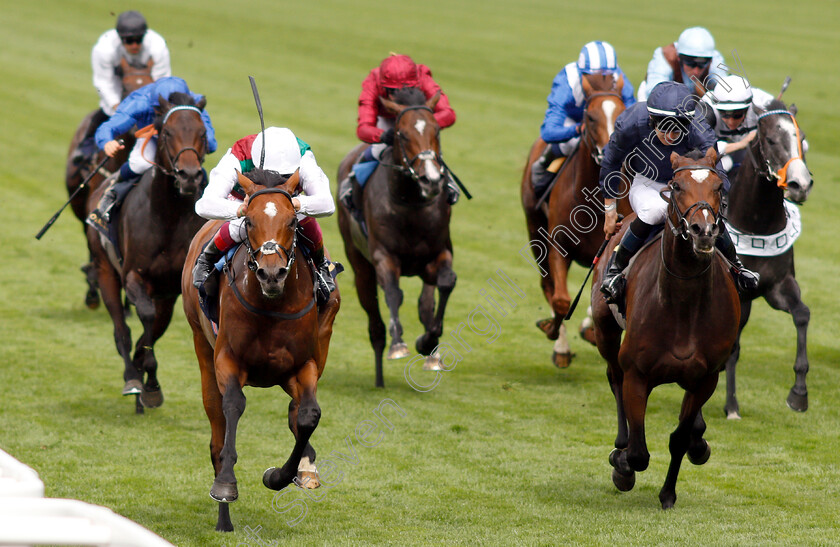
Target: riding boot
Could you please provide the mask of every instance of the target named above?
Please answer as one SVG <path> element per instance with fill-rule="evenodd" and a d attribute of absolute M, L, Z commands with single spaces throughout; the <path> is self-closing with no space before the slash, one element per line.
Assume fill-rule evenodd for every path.
<path fill-rule="evenodd" d="M 643 245 L 653 227 L 636 218 L 622 237 L 621 241 L 609 260 L 602 281 L 600 289 L 608 303 L 617 304 L 623 298 L 624 280 L 622 273 L 627 267 L 631 259 Z"/>
<path fill-rule="evenodd" d="M 735 246 L 731 239 L 728 231 L 723 223 L 720 223 L 720 230 L 715 244 L 730 264 L 730 271 L 735 281 L 738 292 L 742 293 L 755 290 L 758 288 L 760 278 L 759 274 L 748 269 L 744 266 L 738 257 Z"/>
<path fill-rule="evenodd" d="M 352 212 L 354 209 L 353 190 L 352 177 L 349 175 L 341 180 L 338 187 L 338 193 L 339 201 L 344 205 L 347 210 Z"/>
<path fill-rule="evenodd" d="M 121 204 L 133 186 L 139 182 L 141 176 L 128 169 L 126 164 L 121 168 L 117 177 L 103 194 L 97 206 L 89 215 L 86 222 L 100 231 L 102 227 L 107 231 L 107 226 L 110 222 L 110 214 L 115 207 Z"/>
<path fill-rule="evenodd" d="M 531 165 L 531 179 L 536 197 L 540 198 L 550 185 L 556 175 L 565 158 L 559 148 L 556 144 L 548 144 L 546 148 L 541 156 Z"/>
<path fill-rule="evenodd" d="M 325 256 L 323 249 L 313 251 L 312 258 L 316 267 L 318 280 L 317 279 L 318 287 L 316 292 L 318 306 L 324 305 L 329 299 L 331 293 L 337 288 L 330 272 L 330 263 Z"/>
<path fill-rule="evenodd" d="M 193 269 L 193 284 L 196 288 L 200 288 L 206 281 L 214 270 L 216 263 L 224 256 L 224 251 L 218 249 L 215 243 L 215 238 L 209 241 L 202 252 L 199 256 Z"/>

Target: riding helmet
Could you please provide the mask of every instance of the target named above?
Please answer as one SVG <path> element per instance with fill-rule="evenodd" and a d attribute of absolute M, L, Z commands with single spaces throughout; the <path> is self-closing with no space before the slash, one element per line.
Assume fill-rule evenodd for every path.
<path fill-rule="evenodd" d="M 391 55 L 382 61 L 380 65 L 380 79 L 382 87 L 389 88 L 417 87 L 419 84 L 419 71 L 417 66 L 409 56 L 405 55 Z"/>
<path fill-rule="evenodd" d="M 647 110 L 652 118 L 676 118 L 688 120 L 694 118 L 697 102 L 696 98 L 684 84 L 670 81 L 665 81 L 656 85 L 651 92 L 647 101 Z"/>
<path fill-rule="evenodd" d="M 750 85 L 742 76 L 734 75 L 729 75 L 720 79 L 713 92 L 709 93 L 712 105 L 719 110 L 742 110 L 747 108 L 752 104 L 753 94 Z"/>
<path fill-rule="evenodd" d="M 715 50 L 715 44 L 714 39 L 708 30 L 702 27 L 692 27 L 683 31 L 678 40 L 676 47 L 678 54 L 690 57 L 698 57 L 709 58 L 713 57 Z"/>
<path fill-rule="evenodd" d="M 602 41 L 593 41 L 584 45 L 581 51 L 577 62 L 577 66 L 580 73 L 585 74 L 610 74 L 616 71 L 617 67 L 617 58 L 614 48 L 609 43 Z"/>
<path fill-rule="evenodd" d="M 147 23 L 143 15 L 136 11 L 124 11 L 118 17 L 116 27 L 118 34 L 121 38 L 130 37 L 141 37 L 147 32 Z"/>
<path fill-rule="evenodd" d="M 251 151 L 253 161 L 256 167 L 260 167 L 260 160 L 263 147 L 263 138 L 267 144 L 262 169 L 274 171 L 282 175 L 292 174 L 299 168 L 302 156 L 300 143 L 292 131 L 287 128 L 275 127 L 267 127 L 264 132 L 259 134 L 252 144 Z"/>

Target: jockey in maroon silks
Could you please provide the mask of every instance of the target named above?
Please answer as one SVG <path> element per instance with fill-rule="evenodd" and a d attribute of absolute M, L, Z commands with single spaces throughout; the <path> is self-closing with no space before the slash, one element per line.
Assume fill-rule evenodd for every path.
<path fill-rule="evenodd" d="M 455 124 L 456 116 L 446 95 L 432 77 L 431 70 L 425 65 L 416 63 L 407 55 L 392 54 L 370 72 L 363 82 L 360 97 L 356 132 L 359 139 L 372 145 L 365 150 L 359 162 L 379 161 L 383 150 L 393 143 L 395 115 L 389 112 L 383 105 L 380 98 L 389 99 L 394 91 L 406 87 L 415 87 L 421 89 L 428 100 L 440 91 L 440 97 L 434 108 L 434 116 L 441 130 Z M 340 198 L 350 210 L 354 206 L 351 198 L 352 183 L 349 177 L 340 182 L 339 193 Z M 450 178 L 448 186 L 449 191 L 448 198 L 450 204 L 454 204 L 459 196 L 459 188 Z"/>

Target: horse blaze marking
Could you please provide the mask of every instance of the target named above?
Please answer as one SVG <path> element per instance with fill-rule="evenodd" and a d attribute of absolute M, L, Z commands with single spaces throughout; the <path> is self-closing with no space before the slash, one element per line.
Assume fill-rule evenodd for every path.
<path fill-rule="evenodd" d="M 705 169 L 700 170 L 692 170 L 691 175 L 694 180 L 698 182 L 703 182 L 708 176 L 710 171 Z"/>
<path fill-rule="evenodd" d="M 611 135 L 614 130 L 614 121 L 613 116 L 615 109 L 615 103 L 611 101 L 605 101 L 601 104 L 607 121 L 608 127 L 608 134 Z"/>
<path fill-rule="evenodd" d="M 264 210 L 264 214 L 269 217 L 273 218 L 277 214 L 277 210 L 276 206 L 273 202 L 269 202 L 266 206 Z"/>
<path fill-rule="evenodd" d="M 421 119 L 419 119 L 415 124 L 415 126 L 414 126 L 418 133 L 422 135 L 424 131 L 426 125 L 426 121 Z"/>

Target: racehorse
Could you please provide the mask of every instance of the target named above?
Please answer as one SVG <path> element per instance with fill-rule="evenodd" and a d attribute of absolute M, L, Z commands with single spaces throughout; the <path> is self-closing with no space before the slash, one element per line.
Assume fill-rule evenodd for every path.
<path fill-rule="evenodd" d="M 89 161 L 76 163 L 73 156 L 82 141 L 108 118 L 99 108 L 88 114 L 79 125 L 71 141 L 66 162 L 65 179 L 68 195 L 72 195 L 85 178 L 91 174 L 91 169 L 105 159 L 104 151 L 96 151 Z M 89 195 L 105 178 L 118 169 L 121 164 L 125 162 L 134 143 L 133 134 L 122 135 L 126 147 L 113 158 L 109 159 L 98 173 L 94 174 L 86 186 L 71 201 L 72 210 L 81 223 L 84 232 L 87 214 L 86 203 Z M 123 98 L 131 92 L 153 82 L 151 75 L 152 59 L 143 67 L 134 67 L 123 57 L 118 72 L 122 79 Z M 89 308 L 94 309 L 99 306 L 100 300 L 92 255 L 89 262 L 83 266 L 82 270 L 86 275 L 88 286 L 85 302 Z"/>
<path fill-rule="evenodd" d="M 338 289 L 320 310 L 315 305 L 313 289 L 314 271 L 304 259 L 296 259 L 297 225 L 291 194 L 299 179 L 297 173 L 280 186 L 266 188 L 255 181 L 270 185 L 267 171 L 254 170 L 247 176 L 239 174 L 239 183 L 249 197 L 246 213 L 248 236 L 225 268 L 229 282 L 220 284 L 218 332 L 215 336 L 211 323 L 200 309 L 199 294 L 192 284 L 191 267 L 184 267 L 181 283 L 185 313 L 192 329 L 196 353 L 201 370 L 203 402 L 211 425 L 211 457 L 216 477 L 209 495 L 220 503 L 216 530 L 233 531 L 228 504 L 239 497 L 233 468 L 237 458 L 235 443 L 238 420 L 246 407 L 243 386 L 270 387 L 279 384 L 292 398 L 289 408 L 289 427 L 296 439 L 293 451 L 282 468 L 269 468 L 262 478 L 268 488 L 279 490 L 294 481 L 303 488 L 318 487 L 318 476 L 314 464 L 316 454 L 308 440 L 318 423 L 321 412 L 316 399 L 316 386 L 325 366 L 334 320 L 340 306 Z M 186 264 L 193 264 L 204 246 L 218 229 L 221 221 L 210 221 L 193 238 Z"/>
<path fill-rule="evenodd" d="M 801 204 L 806 200 L 813 184 L 802 150 L 802 135 L 795 117 L 795 108 L 788 109 L 780 100 L 769 104 L 769 110 L 759 115 L 757 133 L 733 182 L 726 212 L 732 238 L 746 267 L 761 274 L 757 291 L 741 295 L 741 321 L 738 340 L 726 365 L 727 389 L 725 412 L 729 418 L 740 418 L 736 392 L 735 372 L 740 352 L 740 333 L 749 319 L 752 300 L 762 296 L 772 308 L 788 312 L 792 315 L 797 334 L 797 347 L 794 367 L 795 381 L 786 400 L 791 410 L 806 411 L 808 407 L 806 376 L 809 366 L 807 355 L 806 335 L 811 312 L 801 299 L 800 288 L 795 278 L 793 242 L 799 234 L 798 209 L 786 200 Z"/>
<path fill-rule="evenodd" d="M 539 209 L 531 180 L 531 166 L 539 158 L 547 144 L 540 137 L 532 145 L 521 181 L 521 197 L 533 254 L 541 274 L 541 286 L 545 297 L 553 312 L 553 317 L 537 322 L 537 326 L 555 343 L 552 359 L 554 364 L 562 369 L 570 365 L 572 357 L 563 320 L 569 309 L 571 301 L 567 285 L 567 274 L 572 261 L 586 267 L 590 266 L 602 240 L 600 226 L 603 226 L 603 200 L 600 196 L 598 178 L 603 151 L 613 131 L 616 118 L 626 109 L 621 96 L 623 77 L 615 81 L 611 75 L 588 75 L 582 79 L 585 101 L 579 148 L 565 162 L 547 198 Z M 620 212 L 630 214 L 626 200 L 622 200 Z"/>
<path fill-rule="evenodd" d="M 696 153 L 689 157 L 670 155 L 675 176 L 663 192 L 670 191 L 667 222 L 661 238 L 639 252 L 627 275 L 626 294 L 626 332 L 622 341 L 619 323 L 599 289 L 605 261 L 599 261 L 591 294 L 595 338 L 599 351 L 607 362 L 607 376 L 617 404 L 618 432 L 610 459 L 613 482 L 621 492 L 633 489 L 636 473 L 648 467 L 650 456 L 646 446 L 644 422 L 648 397 L 655 386 L 675 382 L 686 391 L 679 415 L 679 425 L 670 437 L 669 449 L 671 460 L 666 479 L 659 496 L 663 509 L 671 508 L 676 500 L 675 487 L 682 459 L 686 452 L 691 463 L 699 465 L 707 461 L 712 451 L 703 436 L 706 426 L 700 409 L 712 394 L 737 337 L 740 310 L 738 294 L 727 262 L 714 249 L 723 182 L 714 169 L 717 157 L 713 147 L 702 157 Z M 615 248 L 629 223 L 625 223 L 624 229 L 611 239 L 608 249 Z"/>
<path fill-rule="evenodd" d="M 451 211 L 443 188 L 448 174 L 440 155 L 439 127 L 432 112 L 439 98 L 439 93 L 427 100 L 418 88 L 403 88 L 394 95 L 395 100 L 381 99 L 384 106 L 396 115 L 394 145 L 382 153 L 382 161 L 367 181 L 362 200 L 367 235 L 339 199 L 338 220 L 347 256 L 354 271 L 357 293 L 361 304 L 368 316 L 368 330 L 375 357 L 376 387 L 384 387 L 382 357 L 386 341 L 385 328 L 379 311 L 377 284 L 382 286 L 390 315 L 389 330 L 392 340 L 387 359 L 407 357 L 409 351 L 402 337 L 403 329 L 399 319 L 399 308 L 403 300 L 403 293 L 399 286 L 400 276 L 418 276 L 424 281 L 417 308 L 426 332 L 417 338 L 415 347 L 419 354 L 428 356 L 424 365 L 427 369 L 440 370 L 440 357 L 433 354 L 443 330 L 443 320 L 447 302 L 456 282 L 456 275 L 452 268 L 453 252 L 449 227 Z M 366 145 L 359 145 L 344 158 L 338 169 L 338 180 L 343 180 Z M 439 302 L 435 311 L 435 287 L 439 292 Z"/>
<path fill-rule="evenodd" d="M 203 98 L 197 103 L 187 94 L 173 93 L 168 101 L 160 96 L 154 124 L 157 134 L 157 164 L 146 172 L 136 187 L 127 196 L 112 226 L 117 243 L 116 247 L 92 227 L 87 228 L 88 245 L 91 250 L 103 299 L 113 322 L 116 347 L 125 364 L 123 395 L 136 394 L 136 412 L 142 412 L 143 406 L 156 407 L 162 405 L 163 397 L 156 375 L 158 365 L 152 348 L 169 324 L 175 302 L 180 292 L 180 278 L 190 240 L 204 222 L 194 211 L 194 203 L 201 193 L 206 179 L 202 166 L 206 150 L 206 130 L 200 115 L 207 101 Z M 131 357 L 131 334 L 125 320 L 121 296 L 122 288 L 135 308 L 144 330 Z M 106 185 L 101 185 L 89 197 L 88 208 L 94 209 Z"/>

